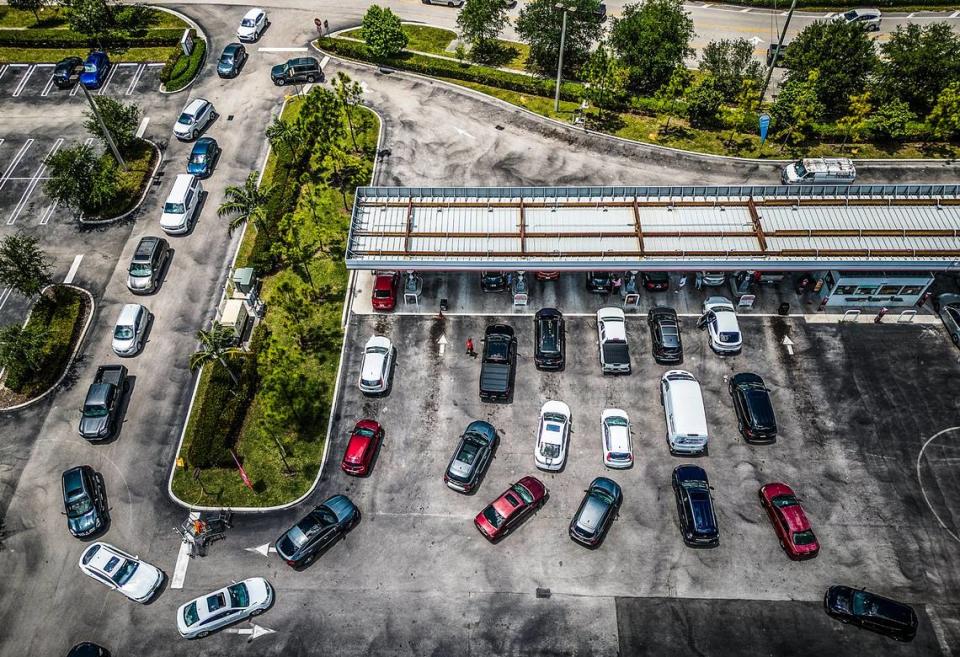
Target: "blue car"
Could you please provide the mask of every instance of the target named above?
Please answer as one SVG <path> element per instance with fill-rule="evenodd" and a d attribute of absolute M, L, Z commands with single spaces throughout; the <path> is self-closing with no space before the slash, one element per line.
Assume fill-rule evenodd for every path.
<path fill-rule="evenodd" d="M 192 174 L 200 178 L 205 178 L 210 176 L 214 165 L 220 153 L 220 149 L 215 139 L 208 137 L 202 137 L 195 142 L 187 163 L 187 173 Z"/>
<path fill-rule="evenodd" d="M 111 64 L 106 53 L 99 51 L 95 51 L 90 53 L 84 63 L 84 69 L 80 76 L 80 82 L 86 89 L 96 89 L 101 87 L 111 68 Z"/>

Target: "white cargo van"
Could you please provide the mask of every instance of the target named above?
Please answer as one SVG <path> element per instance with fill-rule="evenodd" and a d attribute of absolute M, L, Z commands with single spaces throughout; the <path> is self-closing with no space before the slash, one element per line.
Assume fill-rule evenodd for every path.
<path fill-rule="evenodd" d="M 681 370 L 669 370 L 661 377 L 661 401 L 664 408 L 666 424 L 666 437 L 671 454 L 698 454 L 707 452 L 708 432 L 700 385 L 691 373 Z"/>
<path fill-rule="evenodd" d="M 189 174 L 178 174 L 164 205 L 160 221 L 161 228 L 168 234 L 183 234 L 188 232 L 198 207 L 203 190 L 201 182 L 196 176 Z"/>
<path fill-rule="evenodd" d="M 781 173 L 781 180 L 783 184 L 852 184 L 856 177 L 856 170 L 852 160 L 845 158 L 805 158 L 785 166 Z"/>

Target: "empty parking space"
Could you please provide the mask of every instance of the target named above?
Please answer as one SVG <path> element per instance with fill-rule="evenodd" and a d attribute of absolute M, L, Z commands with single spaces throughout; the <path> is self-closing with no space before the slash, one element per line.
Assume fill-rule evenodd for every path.
<path fill-rule="evenodd" d="M 71 221 L 73 216 L 65 209 L 44 194 L 44 183 L 48 179 L 47 158 L 62 149 L 71 145 L 77 140 L 70 136 L 65 135 L 60 137 L 44 136 L 22 138 L 8 137 L 0 141 L 0 229 L 42 226 L 63 221 Z M 93 144 L 93 138 L 82 138 L 83 143 Z"/>
<path fill-rule="evenodd" d="M 0 65 L 0 98 L 17 98 L 34 101 L 44 98 L 55 100 L 74 98 L 82 101 L 79 84 L 63 90 L 53 84 L 54 64 L 14 64 Z M 159 76 L 163 63 L 120 63 L 113 66 L 104 83 L 99 89 L 91 90 L 92 94 L 125 98 L 158 92 L 160 83 Z"/>
<path fill-rule="evenodd" d="M 684 319 L 685 368 L 701 381 L 711 439 L 709 456 L 690 459 L 669 456 L 658 392 L 659 378 L 666 369 L 652 362 L 646 324 L 639 318 L 627 320 L 634 373 L 624 377 L 603 377 L 598 366 L 595 321 L 587 316 L 567 319 L 567 369 L 561 373 L 541 373 L 534 368 L 531 317 L 427 317 L 353 316 L 344 365 L 343 391 L 321 491 L 348 493 L 378 531 L 357 534 L 343 563 L 366 563 L 389 557 L 393 569 L 351 573 L 351 583 L 361 587 L 403 587 L 407 578 L 431 572 L 436 590 L 513 591 L 526 594 L 541 586 L 562 595 L 806 602 L 816 617 L 806 625 L 803 614 L 794 619 L 800 629 L 854 632 L 834 645 L 856 644 L 859 631 L 823 622 L 814 607 L 830 584 L 861 586 L 922 606 L 949 598 L 960 582 L 956 544 L 926 509 L 914 466 L 923 441 L 948 422 L 955 406 L 949 384 L 955 375 L 956 355 L 940 329 L 925 327 L 809 325 L 793 318 L 742 318 L 745 346 L 742 355 L 723 359 L 712 353 L 690 319 Z M 692 550 L 682 544 L 670 480 L 671 469 L 685 461 L 704 466 L 713 486 L 722 541 L 716 550 Z M 480 363 L 462 352 L 467 337 L 479 340 L 487 323 L 507 321 L 518 333 L 519 359 L 513 403 L 485 404 L 477 396 Z M 759 486 L 774 480 L 790 484 L 802 499 L 823 547 L 816 560 L 789 562 L 756 498 Z M 511 483 L 529 473 L 541 478 L 550 490 L 549 502 L 516 532 L 494 547 L 473 528 L 472 517 Z M 441 477 L 461 432 L 475 418 L 493 423 L 502 442 L 485 480 L 476 495 L 463 496 L 446 489 Z M 752 446 L 741 439 L 726 385 L 731 375 L 743 370 L 761 374 L 770 390 L 780 425 L 780 437 L 774 445 Z M 625 504 L 604 545 L 597 551 L 584 550 L 567 538 L 567 527 L 590 480 L 603 474 L 624 487 Z M 572 432 L 567 466 L 558 474 L 537 473 L 533 457 L 539 407 L 548 399 L 564 400 L 572 410 Z M 389 336 L 398 349 L 394 385 L 385 398 L 366 398 L 356 389 L 363 344 L 374 333 Z M 372 417 L 385 426 L 386 438 L 371 477 L 352 479 L 337 470 L 349 429 L 359 418 Z M 627 410 L 633 424 L 634 468 L 623 471 L 606 470 L 601 461 L 600 413 L 609 406 Z M 774 636 L 760 633 L 750 645 L 755 654 L 779 654 Z M 941 475 L 936 484 L 950 496 L 960 491 L 960 481 Z M 938 646 L 928 624 L 920 645 Z M 784 335 L 793 339 L 795 354 L 790 357 L 781 344 Z M 718 612 L 707 623 L 731 622 Z M 448 344 L 440 356 L 441 336 Z"/>

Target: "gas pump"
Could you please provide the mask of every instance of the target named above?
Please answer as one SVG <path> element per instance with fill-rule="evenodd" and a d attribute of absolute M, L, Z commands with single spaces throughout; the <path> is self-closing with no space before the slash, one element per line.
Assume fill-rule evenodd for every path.
<path fill-rule="evenodd" d="M 639 284 L 637 278 L 638 271 L 630 271 L 626 281 L 621 287 L 621 292 L 624 308 L 632 307 L 636 310 L 639 306 L 640 299 L 639 288 Z"/>
<path fill-rule="evenodd" d="M 526 306 L 528 302 L 528 294 L 529 294 L 527 282 L 525 278 L 526 271 L 519 271 L 514 274 L 512 282 L 512 292 L 515 306 Z"/>
<path fill-rule="evenodd" d="M 738 301 L 744 295 L 750 294 L 751 288 L 754 281 L 753 272 L 747 271 L 739 271 L 729 278 L 731 291 Z"/>
<path fill-rule="evenodd" d="M 404 301 L 405 305 L 415 305 L 419 312 L 420 300 L 422 292 L 423 281 L 421 277 L 412 271 L 408 271 L 403 290 Z"/>

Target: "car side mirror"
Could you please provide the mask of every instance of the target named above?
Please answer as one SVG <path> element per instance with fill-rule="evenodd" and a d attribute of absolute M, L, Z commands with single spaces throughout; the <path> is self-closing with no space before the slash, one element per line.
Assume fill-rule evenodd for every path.
<path fill-rule="evenodd" d="M 68 515 L 67 514 L 65 511 L 61 511 L 60 514 L 64 516 Z"/>

